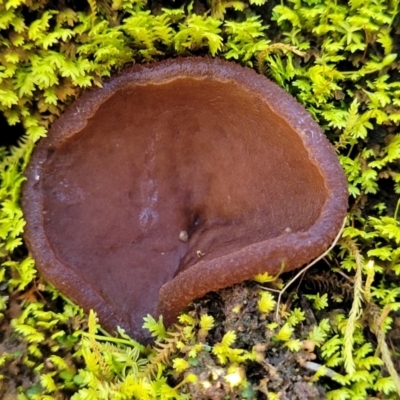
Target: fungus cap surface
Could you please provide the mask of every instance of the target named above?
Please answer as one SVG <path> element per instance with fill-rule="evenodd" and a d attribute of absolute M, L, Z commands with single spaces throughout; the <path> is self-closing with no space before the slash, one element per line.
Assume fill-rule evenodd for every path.
<path fill-rule="evenodd" d="M 139 340 L 147 340 L 142 327 L 144 316 L 162 314 L 166 323 L 171 325 L 179 312 L 192 300 L 212 291 L 249 279 L 261 272 L 278 273 L 283 265 L 287 271 L 300 266 L 321 254 L 338 233 L 347 209 L 347 183 L 335 153 L 319 127 L 301 105 L 276 85 L 252 70 L 219 59 L 186 58 L 133 67 L 108 80 L 102 88 L 87 90 L 53 125 L 47 137 L 41 140 L 32 155 L 23 192 L 23 207 L 27 223 L 24 236 L 40 272 L 55 286 L 87 310 L 95 309 L 105 329 L 112 331 L 119 325 Z"/>

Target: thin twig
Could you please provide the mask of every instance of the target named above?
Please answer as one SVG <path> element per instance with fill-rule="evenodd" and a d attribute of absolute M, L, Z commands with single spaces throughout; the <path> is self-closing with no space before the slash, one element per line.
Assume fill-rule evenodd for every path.
<path fill-rule="evenodd" d="M 323 376 L 326 376 L 330 378 L 333 378 L 339 374 L 334 371 L 334 370 L 325 366 L 314 362 L 306 361 L 302 366 L 307 369 L 317 373 L 322 369 L 323 373 Z"/>
<path fill-rule="evenodd" d="M 263 285 L 259 285 L 257 286 L 264 290 L 276 293 L 280 293 L 280 290 L 279 289 L 275 289 L 262 286 Z"/>
<path fill-rule="evenodd" d="M 276 312 L 276 320 L 279 321 L 279 308 L 281 301 L 282 296 L 283 294 L 288 288 L 294 282 L 303 274 L 310 268 L 323 258 L 334 248 L 341 236 L 345 226 L 346 220 L 346 218 L 345 218 L 342 225 L 340 230 L 329 248 L 305 267 L 290 280 L 280 292 L 278 298 Z"/>
<path fill-rule="evenodd" d="M 351 283 L 355 282 L 354 281 L 354 279 L 349 277 L 349 276 L 342 271 L 341 270 L 337 270 L 336 272 L 343 276 L 346 279 Z"/>

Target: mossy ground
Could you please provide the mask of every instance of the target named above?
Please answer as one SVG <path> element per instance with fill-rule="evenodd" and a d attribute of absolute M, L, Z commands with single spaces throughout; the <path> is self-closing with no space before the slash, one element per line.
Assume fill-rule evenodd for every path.
<path fill-rule="evenodd" d="M 400 14 L 397 0 L 285 0 L 281 2 L 258 0 L 226 2 L 221 0 L 199 1 L 92 0 L 88 1 L 0 0 L 0 120 L 2 145 L 0 149 L 0 348 L 0 398 L 7 399 L 236 399 L 398 399 L 400 394 L 400 210 L 400 133 Z M 350 206 L 346 225 L 337 246 L 299 281 L 295 282 L 277 304 L 277 292 L 293 275 L 288 273 L 278 277 L 260 276 L 255 281 L 214 293 L 194 303 L 173 330 L 167 333 L 161 323 L 148 318 L 146 323 L 159 345 L 143 347 L 121 332 L 114 338 L 102 331 L 92 313 L 88 316 L 39 277 L 22 240 L 24 221 L 20 206 L 20 191 L 24 171 L 35 144 L 67 105 L 73 101 L 86 86 L 99 85 L 104 78 L 133 63 L 149 62 L 185 55 L 217 56 L 241 63 L 262 72 L 298 99 L 322 126 L 333 145 L 349 180 Z"/>

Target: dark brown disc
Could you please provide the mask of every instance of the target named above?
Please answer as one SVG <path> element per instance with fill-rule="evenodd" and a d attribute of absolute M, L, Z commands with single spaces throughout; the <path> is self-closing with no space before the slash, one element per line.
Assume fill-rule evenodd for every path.
<path fill-rule="evenodd" d="M 47 137 L 40 141 L 32 156 L 23 193 L 23 207 L 27 223 L 25 237 L 40 272 L 55 286 L 87 310 L 94 309 L 105 327 L 112 332 L 118 324 L 140 341 L 148 337 L 141 328 L 144 315 L 162 313 L 167 324 L 171 324 L 179 312 L 192 300 L 212 291 L 246 280 L 263 271 L 276 274 L 284 264 L 286 271 L 300 266 L 322 253 L 338 233 L 346 213 L 347 203 L 347 183 L 335 153 L 319 127 L 300 104 L 276 85 L 254 71 L 226 61 L 197 58 L 186 58 L 133 67 L 108 80 L 103 87 L 86 91 L 53 125 Z"/>

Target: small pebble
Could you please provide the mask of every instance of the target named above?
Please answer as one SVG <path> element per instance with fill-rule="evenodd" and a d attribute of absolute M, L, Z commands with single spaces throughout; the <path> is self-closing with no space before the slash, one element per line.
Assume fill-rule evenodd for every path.
<path fill-rule="evenodd" d="M 204 253 L 200 250 L 197 250 L 196 253 L 198 258 L 200 258 L 204 256 L 206 254 Z"/>
<path fill-rule="evenodd" d="M 187 242 L 189 237 L 187 231 L 181 231 L 179 235 L 179 240 L 183 242 Z"/>

